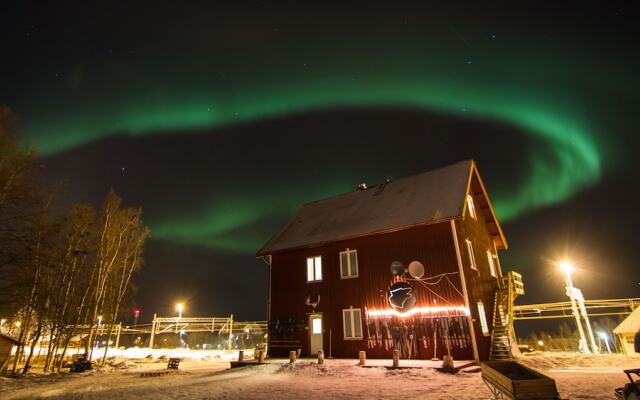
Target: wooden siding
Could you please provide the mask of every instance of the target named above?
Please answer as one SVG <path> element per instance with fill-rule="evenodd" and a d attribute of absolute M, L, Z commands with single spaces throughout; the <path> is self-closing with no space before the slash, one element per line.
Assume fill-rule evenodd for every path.
<path fill-rule="evenodd" d="M 388 347 L 372 346 L 368 339 L 365 317 L 366 309 L 388 309 L 386 291 L 393 281 L 389 268 L 391 262 L 398 260 L 407 265 L 414 260 L 422 262 L 426 268 L 425 277 L 459 271 L 450 222 L 446 222 L 385 234 L 337 242 L 318 247 L 273 254 L 271 267 L 270 356 L 285 356 L 289 350 L 300 348 L 302 356 L 309 356 L 309 345 L 308 316 L 314 310 L 304 302 L 308 295 L 313 302 L 320 295 L 320 301 L 314 312 L 323 314 L 324 344 L 325 353 L 334 357 L 357 357 L 358 351 L 366 349 L 370 357 L 391 357 L 392 349 Z M 417 306 L 449 305 L 458 306 L 464 305 L 459 275 L 451 275 L 448 282 L 445 278 L 438 284 L 427 288 L 416 282 L 411 282 L 417 296 Z M 363 340 L 344 340 L 342 310 L 350 307 L 360 308 L 362 312 Z M 339 253 L 347 248 L 358 250 L 358 278 L 340 279 Z M 322 256 L 323 282 L 306 283 L 306 257 Z M 453 356 L 459 359 L 473 359 L 473 352 L 469 342 L 462 347 L 452 346 Z M 452 318 L 449 325 L 461 334 L 468 330 L 467 318 Z M 484 288 L 477 293 L 471 286 L 478 284 L 478 280 L 472 277 L 467 283 L 474 295 L 470 302 L 472 314 L 475 307 L 475 299 L 486 292 Z M 430 342 L 427 348 L 423 345 L 418 353 L 419 358 L 433 358 L 433 347 Z M 437 353 L 439 357 L 446 353 L 445 342 L 439 342 Z M 467 226 L 461 228 L 459 243 L 463 247 Z M 488 311 L 492 311 L 492 302 L 484 301 Z M 477 262 L 481 269 L 485 264 L 478 256 Z M 466 253 L 465 248 L 461 248 L 461 254 L 464 262 Z M 478 324 L 475 335 L 483 335 Z M 489 353 L 483 346 L 482 355 Z M 492 241 L 487 233 L 486 241 Z M 476 240 L 480 246 L 484 241 Z M 427 328 L 431 322 L 425 321 Z"/>
<path fill-rule="evenodd" d="M 474 175 L 472 179 L 469 192 L 473 199 L 477 214 L 477 219 L 472 218 L 467 212 L 464 219 L 456 221 L 456 226 L 462 259 L 468 290 L 470 309 L 476 335 L 480 360 L 488 360 L 490 345 L 490 333 L 486 336 L 482 334 L 477 304 L 480 300 L 485 307 L 487 321 L 490 328 L 493 320 L 494 296 L 499 284 L 499 280 L 502 275 L 499 260 L 493 239 L 487 221 L 491 221 L 490 211 L 484 197 L 479 183 Z M 471 269 L 469 255 L 465 242 L 466 238 L 471 241 L 478 270 Z M 495 268 L 496 266 L 497 278 L 491 275 L 489 262 L 487 256 L 488 249 L 496 258 Z"/>
<path fill-rule="evenodd" d="M 3 369 L 3 365 L 5 370 L 7 366 L 6 362 L 10 359 L 12 350 L 15 345 L 12 341 L 1 336 L 0 337 L 0 374 L 4 372 Z"/>

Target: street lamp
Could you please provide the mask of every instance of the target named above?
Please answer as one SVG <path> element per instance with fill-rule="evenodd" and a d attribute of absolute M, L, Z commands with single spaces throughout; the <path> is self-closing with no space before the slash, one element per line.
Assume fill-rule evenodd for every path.
<path fill-rule="evenodd" d="M 581 340 L 582 347 L 585 353 L 590 353 L 589 345 L 583 328 L 582 319 L 584 319 L 593 352 L 597 352 L 595 341 L 584 302 L 584 298 L 580 289 L 574 287 L 571 275 L 574 268 L 573 264 L 566 260 L 559 263 L 558 265 L 564 276 L 566 287 L 566 293 L 570 300 L 572 311 L 577 325 Z"/>
<path fill-rule="evenodd" d="M 176 305 L 176 309 L 178 312 L 178 316 L 176 321 L 175 328 L 176 334 L 178 334 L 178 323 L 182 317 L 182 314 L 184 307 L 183 303 L 177 303 Z M 179 334 L 178 336 L 178 340 L 180 343 L 181 338 Z"/>

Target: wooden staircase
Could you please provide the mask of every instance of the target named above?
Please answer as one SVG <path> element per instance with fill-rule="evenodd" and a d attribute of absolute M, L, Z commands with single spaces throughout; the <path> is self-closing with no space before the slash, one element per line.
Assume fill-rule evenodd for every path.
<path fill-rule="evenodd" d="M 490 360 L 509 360 L 513 358 L 513 353 L 512 349 L 517 346 L 513 325 L 513 309 L 515 298 L 519 295 L 524 294 L 524 288 L 521 275 L 511 270 L 507 275 L 502 277 L 499 289 L 495 292 L 491 337 Z"/>

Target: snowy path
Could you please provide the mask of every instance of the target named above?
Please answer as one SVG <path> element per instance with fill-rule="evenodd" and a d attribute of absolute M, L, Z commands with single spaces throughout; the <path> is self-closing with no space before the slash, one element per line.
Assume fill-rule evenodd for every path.
<path fill-rule="evenodd" d="M 285 364 L 273 364 L 229 370 L 226 362 L 188 363 L 183 370 L 165 376 L 140 378 L 140 370 L 134 371 L 129 370 L 87 374 L 33 377 L 25 379 L 0 378 L 0 398 L 5 399 L 137 399 L 305 399 L 395 399 L 401 398 L 422 399 L 489 399 L 489 392 L 481 380 L 479 373 L 450 375 L 427 369 L 388 370 L 383 368 L 358 368 L 353 360 L 327 360 L 325 366 L 319 366 L 309 361 L 301 361 L 292 366 Z M 613 388 L 623 385 L 625 378 L 623 374 L 612 369 L 611 373 L 591 372 L 587 369 L 567 372 L 559 369 L 555 371 L 542 371 L 555 379 L 562 398 L 581 399 L 602 399 L 613 398 Z M 144 366 L 145 371 L 151 366 Z"/>

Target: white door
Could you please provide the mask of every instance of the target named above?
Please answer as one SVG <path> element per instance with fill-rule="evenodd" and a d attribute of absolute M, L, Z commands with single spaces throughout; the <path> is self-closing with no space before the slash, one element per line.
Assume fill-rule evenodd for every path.
<path fill-rule="evenodd" d="M 323 327 L 322 314 L 311 314 L 309 317 L 310 346 L 310 356 L 317 355 L 318 351 L 323 349 Z"/>

